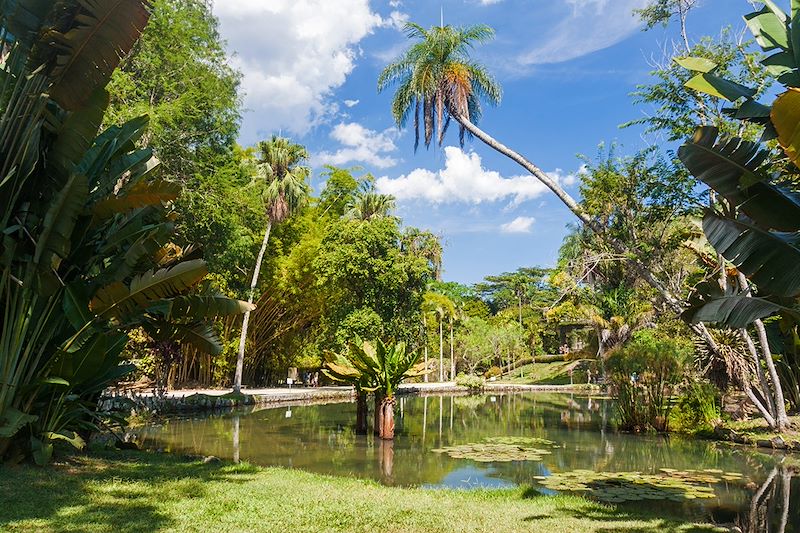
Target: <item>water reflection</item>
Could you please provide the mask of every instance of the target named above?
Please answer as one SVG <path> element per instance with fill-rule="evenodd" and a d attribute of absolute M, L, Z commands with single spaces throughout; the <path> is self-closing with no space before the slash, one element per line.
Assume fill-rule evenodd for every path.
<path fill-rule="evenodd" d="M 800 480 L 782 455 L 702 441 L 651 435 L 639 436 L 617 433 L 613 423 L 614 405 L 602 398 L 561 395 L 514 394 L 510 395 L 401 397 L 399 403 L 395 442 L 384 442 L 371 435 L 355 434 L 355 403 L 302 406 L 243 411 L 202 417 L 166 419 L 162 424 L 135 429 L 144 446 L 178 452 L 208 455 L 260 464 L 293 467 L 326 474 L 371 478 L 387 485 L 466 488 L 481 487 L 535 486 L 534 476 L 583 469 L 596 471 L 657 473 L 662 468 L 689 470 L 710 468 L 743 474 L 750 485 L 731 483 L 717 488 L 717 499 L 696 503 L 675 504 L 692 516 L 711 517 L 720 523 L 736 523 L 743 532 L 778 531 L 782 533 L 800 533 Z M 430 451 L 440 447 L 479 442 L 486 438 L 503 436 L 543 438 L 559 445 L 541 461 L 478 463 Z"/>

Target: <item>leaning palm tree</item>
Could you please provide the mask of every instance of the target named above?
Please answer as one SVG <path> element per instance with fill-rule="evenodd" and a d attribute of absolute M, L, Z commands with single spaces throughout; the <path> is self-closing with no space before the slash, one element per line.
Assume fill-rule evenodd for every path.
<path fill-rule="evenodd" d="M 494 36 L 493 29 L 483 24 L 464 28 L 440 25 L 427 30 L 418 24 L 407 23 L 405 29 L 407 36 L 416 42 L 396 60 L 387 66 L 379 76 L 378 87 L 379 93 L 394 85 L 396 89 L 392 102 L 392 112 L 398 126 L 402 129 L 413 116 L 415 135 L 415 150 L 419 142 L 420 126 L 422 122 L 426 146 L 430 145 L 434 132 L 440 145 L 451 119 L 459 124 L 461 144 L 467 132 L 494 150 L 516 162 L 548 188 L 577 216 L 583 224 L 612 247 L 615 252 L 627 257 L 628 264 L 650 285 L 656 289 L 669 307 L 677 314 L 683 313 L 686 302 L 676 296 L 643 264 L 632 255 L 625 245 L 607 234 L 604 227 L 587 213 L 575 199 L 552 178 L 521 154 L 498 141 L 476 125 L 481 115 L 481 101 L 495 106 L 501 100 L 501 89 L 484 67 L 470 58 L 470 53 L 476 44 L 485 43 Z M 703 323 L 689 325 L 716 354 L 719 347 Z"/>
<path fill-rule="evenodd" d="M 304 146 L 291 142 L 288 138 L 274 136 L 268 141 L 261 141 L 258 146 L 259 153 L 253 183 L 263 187 L 263 197 L 267 218 L 267 224 L 259 253 L 257 257 L 248 294 L 248 303 L 252 303 L 269 237 L 273 226 L 286 220 L 302 207 L 308 199 L 310 190 L 307 180 L 310 174 L 310 168 L 301 164 L 310 157 Z M 239 345 L 233 390 L 237 393 L 241 391 L 244 355 L 250 315 L 248 311 L 244 317 Z"/>

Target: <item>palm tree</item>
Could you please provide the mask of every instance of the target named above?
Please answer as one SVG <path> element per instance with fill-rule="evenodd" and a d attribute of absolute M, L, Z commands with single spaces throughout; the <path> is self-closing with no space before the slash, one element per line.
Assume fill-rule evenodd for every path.
<path fill-rule="evenodd" d="M 436 281 L 441 281 L 442 267 L 442 257 L 443 251 L 440 239 L 435 235 L 429 232 L 420 230 L 416 228 L 407 228 L 404 232 L 401 241 L 402 250 L 413 256 L 423 258 L 427 263 Z"/>
<path fill-rule="evenodd" d="M 310 172 L 309 167 L 301 165 L 310 156 L 303 146 L 292 142 L 286 138 L 273 135 L 269 141 L 263 141 L 258 144 L 259 156 L 255 169 L 254 182 L 264 188 L 263 197 L 267 218 L 267 225 L 255 266 L 248 295 L 248 303 L 252 303 L 269 237 L 273 225 L 281 223 L 291 216 L 305 204 L 310 194 L 310 189 L 307 183 Z M 244 316 L 239 346 L 233 389 L 236 393 L 241 391 L 244 355 L 250 315 L 248 311 Z"/>
<path fill-rule="evenodd" d="M 685 302 L 678 298 L 644 265 L 633 256 L 624 244 L 609 236 L 603 226 L 586 213 L 577 201 L 552 178 L 521 154 L 498 141 L 476 125 L 481 115 L 481 100 L 495 106 L 501 99 L 501 89 L 484 67 L 470 58 L 470 53 L 476 44 L 485 43 L 494 36 L 493 29 L 483 24 L 462 28 L 442 25 L 428 30 L 417 24 L 407 22 L 405 29 L 408 37 L 416 41 L 403 55 L 385 68 L 378 78 L 378 91 L 382 92 L 391 86 L 397 86 L 392 102 L 392 113 L 399 127 L 404 127 L 413 115 L 415 134 L 415 150 L 418 146 L 420 121 L 423 125 L 426 146 L 430 145 L 435 130 L 440 145 L 451 119 L 458 121 L 462 146 L 465 133 L 472 135 L 494 150 L 516 162 L 554 193 L 580 220 L 585 226 L 605 241 L 618 253 L 626 257 L 629 265 L 650 285 L 656 289 L 670 308 L 679 315 L 685 310 Z M 713 337 L 702 323 L 689 325 L 716 354 L 718 349 Z"/>
<path fill-rule="evenodd" d="M 380 218 L 388 218 L 396 207 L 395 199 L 392 195 L 381 194 L 376 192 L 373 185 L 369 184 L 368 186 L 362 187 L 353 200 L 348 205 L 345 213 L 345 217 L 352 220 L 367 221 Z"/>

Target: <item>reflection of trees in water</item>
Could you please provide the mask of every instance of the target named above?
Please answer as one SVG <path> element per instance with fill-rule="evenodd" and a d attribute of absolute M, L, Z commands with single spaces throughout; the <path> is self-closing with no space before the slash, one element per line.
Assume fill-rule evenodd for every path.
<path fill-rule="evenodd" d="M 797 477 L 793 479 L 792 472 L 785 464 L 774 466 L 767 478 L 752 497 L 748 512 L 740 514 L 736 522 L 737 527 L 744 533 L 792 533 L 800 531 L 800 499 L 797 488 L 800 482 Z M 796 487 L 793 499 L 792 490 L 793 483 Z"/>

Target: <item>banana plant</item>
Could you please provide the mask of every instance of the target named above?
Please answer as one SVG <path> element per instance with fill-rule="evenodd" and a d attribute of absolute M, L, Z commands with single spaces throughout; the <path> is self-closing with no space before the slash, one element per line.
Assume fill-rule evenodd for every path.
<path fill-rule="evenodd" d="M 760 142 L 752 142 L 739 138 L 721 138 L 716 127 L 702 127 L 679 149 L 678 156 L 690 172 L 716 193 L 717 202 L 704 212 L 703 229 L 708 241 L 724 258 L 735 266 L 741 277 L 733 287 L 723 287 L 713 282 L 704 282 L 696 288 L 686 318 L 693 322 L 711 322 L 738 329 L 747 340 L 751 325 L 758 335 L 760 355 L 752 339 L 748 344 L 756 364 L 761 393 L 760 399 L 748 388 L 747 393 L 772 428 L 780 430 L 789 425 L 782 382 L 773 355 L 763 319 L 776 314 L 797 324 L 800 313 L 800 199 L 798 159 L 800 148 L 800 62 L 800 29 L 800 4 L 800 0 L 792 0 L 790 16 L 771 0 L 764 0 L 765 8 L 744 17 L 759 46 L 769 55 L 762 62 L 767 70 L 786 90 L 770 105 L 757 101 L 759 91 L 728 81 L 716 73 L 717 65 L 702 58 L 684 58 L 676 61 L 697 74 L 686 84 L 691 88 L 731 102 L 733 106 L 726 110 L 732 117 L 763 126 L 764 133 Z M 765 143 L 775 139 L 783 152 L 782 157 L 776 155 Z M 762 367 L 768 370 L 769 380 Z"/>
<path fill-rule="evenodd" d="M 43 2 L 39 0 L 0 0 L 0 237 L 0 457 L 16 458 L 30 453 L 39 464 L 50 459 L 54 441 L 62 440 L 81 447 L 85 432 L 95 428 L 97 400 L 103 389 L 132 369 L 119 360 L 131 328 L 143 327 L 154 338 L 189 343 L 212 353 L 221 349 L 205 319 L 250 311 L 251 305 L 222 297 L 201 287 L 207 269 L 197 248 L 181 249 L 170 242 L 177 216 L 170 207 L 180 188 L 158 178 L 158 162 L 150 149 L 138 147 L 149 123 L 144 116 L 98 134 L 109 99 L 104 88 L 120 59 L 130 50 L 148 21 L 150 4 L 145 0 Z"/>

